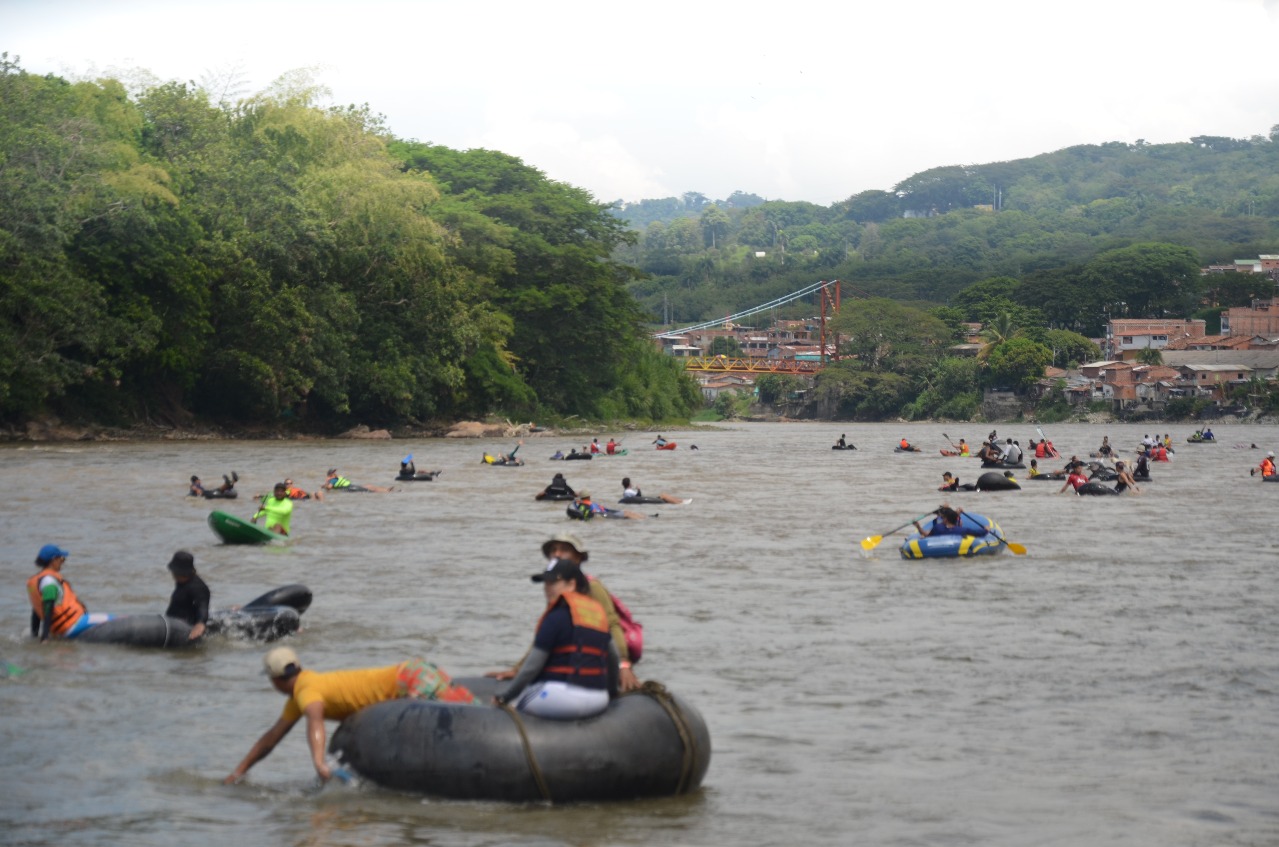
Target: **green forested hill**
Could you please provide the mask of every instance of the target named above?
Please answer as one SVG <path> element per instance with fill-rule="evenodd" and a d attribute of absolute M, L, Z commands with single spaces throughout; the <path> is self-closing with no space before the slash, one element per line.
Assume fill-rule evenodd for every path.
<path fill-rule="evenodd" d="M 875 295 L 944 305 L 968 285 L 994 276 L 1018 279 L 1017 300 L 1043 309 L 1050 325 L 1097 333 L 1105 304 L 1085 315 L 1072 295 L 1054 299 L 1052 291 L 1077 288 L 1081 268 L 1101 252 L 1138 243 L 1161 242 L 1189 248 L 1206 264 L 1279 252 L 1279 142 L 1263 136 L 1244 140 L 1199 136 L 1180 144 L 1111 143 L 1074 147 L 1028 159 L 984 165 L 941 167 L 919 173 L 887 191 L 864 191 L 832 206 L 771 201 L 740 208 L 709 204 L 694 218 L 678 213 L 640 227 L 641 240 L 621 254 L 651 276 L 631 287 L 655 321 L 668 309 L 675 324 L 707 319 L 770 300 L 819 278 L 842 278 Z M 656 200 L 635 206 L 656 208 Z M 616 212 L 625 219 L 631 207 Z"/>
<path fill-rule="evenodd" d="M 77 82 L 26 73 L 5 55 L 0 60 L 0 421 L 12 423 L 49 411 L 100 421 L 183 420 L 193 413 L 245 425 L 303 418 L 312 427 L 402 423 L 486 414 L 659 418 L 686 416 L 701 399 L 694 385 L 647 341 L 642 313 L 625 287 L 636 272 L 613 256 L 631 237 L 602 204 L 510 157 L 486 151 L 461 152 L 397 141 L 367 108 L 318 109 L 315 91 L 298 82 L 233 105 L 211 103 L 205 91 L 172 82 L 131 97 L 117 81 Z"/>

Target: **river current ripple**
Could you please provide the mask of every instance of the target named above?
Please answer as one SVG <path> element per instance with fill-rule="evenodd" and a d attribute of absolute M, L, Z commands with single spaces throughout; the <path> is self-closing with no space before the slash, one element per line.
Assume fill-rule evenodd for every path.
<path fill-rule="evenodd" d="M 1279 843 L 1279 595 L 1276 586 L 1278 488 L 1247 475 L 1279 437 L 1271 427 L 1220 426 L 1217 446 L 1186 445 L 1187 426 L 1173 427 L 1176 455 L 1136 497 L 1084 498 L 1057 494 L 1057 484 L 1025 481 L 1022 492 L 950 495 L 949 502 L 992 517 L 1029 553 L 958 562 L 900 560 L 894 535 L 867 557 L 857 542 L 937 507 L 943 470 L 974 482 L 977 461 L 941 458 L 947 435 L 978 443 L 990 425 L 743 424 L 667 434 L 681 445 L 673 452 L 652 451 L 653 434 L 628 434 L 629 456 L 565 463 L 546 460 L 572 438 L 529 438 L 523 468 L 483 467 L 480 453 L 511 447 L 511 441 L 304 441 L 11 445 L 0 448 L 0 470 L 9 485 L 0 523 L 6 589 L 0 593 L 0 658 L 26 670 L 0 682 L 0 843 L 78 845 L 696 845 L 1258 845 Z M 645 624 L 646 652 L 636 670 L 677 692 L 705 715 L 715 750 L 702 791 L 682 798 L 558 807 L 441 801 L 365 787 L 317 786 L 298 729 L 238 787 L 220 784 L 283 704 L 260 674 L 261 645 L 225 641 L 182 653 L 82 644 L 31 645 L 23 587 L 39 545 L 54 541 L 73 551 L 65 572 L 93 610 L 123 614 L 163 611 L 171 584 L 164 566 L 173 550 L 190 549 L 219 606 L 241 603 L 278 584 L 306 582 L 316 598 L 292 644 L 313 669 L 373 666 L 424 653 L 458 676 L 511 664 L 527 646 L 542 598 L 529 580 L 549 531 L 577 528 L 591 548 L 590 566 Z M 211 504 L 183 497 L 190 473 L 214 480 L 235 468 L 246 496 L 287 475 L 313 489 L 331 465 L 358 482 L 389 484 L 405 452 L 442 476 L 387 495 L 342 495 L 296 507 L 293 540 L 267 548 L 222 546 L 204 523 Z M 561 506 L 531 500 L 556 470 L 611 505 L 626 474 L 647 490 L 695 498 L 691 505 L 642 507 L 650 519 L 569 524 Z M 1146 428 L 1074 424 L 1045 427 L 1063 453 L 1088 453 L 1105 436 L 1129 452 Z M 1025 445 L 1035 428 L 1011 423 L 997 428 Z M 927 448 L 922 455 L 892 453 L 902 435 Z M 842 431 L 858 451 L 830 451 Z M 249 513 L 244 496 L 229 510 Z"/>

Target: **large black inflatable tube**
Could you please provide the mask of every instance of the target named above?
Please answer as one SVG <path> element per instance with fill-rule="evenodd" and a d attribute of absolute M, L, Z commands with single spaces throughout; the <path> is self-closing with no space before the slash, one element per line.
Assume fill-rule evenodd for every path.
<path fill-rule="evenodd" d="M 981 461 L 981 468 L 1004 469 L 1025 469 L 1026 465 L 1022 462 L 1013 463 Z"/>
<path fill-rule="evenodd" d="M 667 502 L 659 497 L 644 496 L 628 497 L 624 496 L 618 501 L 623 504 L 661 504 Z"/>
<path fill-rule="evenodd" d="M 387 788 L 448 798 L 518 802 L 591 802 L 667 796 L 691 792 L 700 786 L 710 763 L 711 741 L 705 722 L 697 710 L 675 695 L 643 691 L 616 698 L 605 712 L 590 719 L 557 721 L 517 714 L 487 705 L 464 706 L 433 701 L 393 700 L 365 708 L 343 722 L 331 738 L 330 750 L 359 775 Z M 486 704 L 497 686 L 493 679 L 457 679 Z"/>
<path fill-rule="evenodd" d="M 274 589 L 235 610 L 211 610 L 206 627 L 206 634 L 223 634 L 229 637 L 270 641 L 295 632 L 300 628 L 300 616 L 312 603 L 312 593 L 305 585 L 291 584 Z M 105 643 L 154 648 L 187 648 L 200 643 L 189 638 L 191 626 L 184 621 L 159 614 L 120 616 L 87 629 L 73 640 L 91 643 Z"/>
<path fill-rule="evenodd" d="M 1084 496 L 1096 495 L 1120 494 L 1121 493 L 1099 481 L 1090 481 L 1076 489 L 1076 494 Z"/>
<path fill-rule="evenodd" d="M 194 646 L 200 642 L 190 640 L 191 626 L 182 620 L 166 617 L 160 614 L 122 616 L 91 627 L 73 639 L 78 642 L 118 644 L 141 647 L 158 648 L 185 648 Z"/>
<path fill-rule="evenodd" d="M 1015 480 L 1011 480 L 1000 473 L 990 471 L 981 475 L 976 482 L 976 489 L 980 491 L 989 491 L 1020 490 L 1020 486 Z"/>
<path fill-rule="evenodd" d="M 535 495 L 535 500 L 550 501 L 557 501 L 559 502 L 575 500 L 577 495 L 568 492 L 558 493 L 548 493 L 544 491 Z"/>
<path fill-rule="evenodd" d="M 223 491 L 216 489 L 209 489 L 202 492 L 203 499 L 238 499 L 238 492 L 233 489 L 227 491 Z"/>
<path fill-rule="evenodd" d="M 399 474 L 394 478 L 398 481 L 432 481 L 439 472 L 437 471 L 424 471 L 413 474 Z"/>

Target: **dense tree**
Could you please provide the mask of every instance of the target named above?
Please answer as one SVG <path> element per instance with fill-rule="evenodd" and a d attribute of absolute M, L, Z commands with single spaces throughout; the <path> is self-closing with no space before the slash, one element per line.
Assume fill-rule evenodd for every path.
<path fill-rule="evenodd" d="M 1171 244 L 1142 243 L 1104 252 L 1088 263 L 1084 270 L 1084 278 L 1102 293 L 1104 301 L 1112 317 L 1161 317 L 1169 315 L 1187 315 L 1199 301 L 1204 288 L 1198 255 L 1191 249 Z"/>

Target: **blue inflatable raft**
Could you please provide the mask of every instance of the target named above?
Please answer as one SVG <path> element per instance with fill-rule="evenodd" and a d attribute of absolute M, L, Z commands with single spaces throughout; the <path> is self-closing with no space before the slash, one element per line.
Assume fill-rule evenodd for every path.
<path fill-rule="evenodd" d="M 916 533 L 907 537 L 899 550 L 903 559 L 944 558 L 956 558 L 1000 554 L 1005 549 L 1004 536 L 998 524 L 989 518 L 965 511 L 960 517 L 964 525 L 976 525 L 986 529 L 988 534 L 980 537 L 972 536 L 944 535 L 922 537 Z"/>

